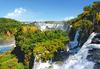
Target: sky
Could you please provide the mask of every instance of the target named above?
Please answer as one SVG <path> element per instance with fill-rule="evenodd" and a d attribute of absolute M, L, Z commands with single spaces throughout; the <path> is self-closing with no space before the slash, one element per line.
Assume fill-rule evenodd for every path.
<path fill-rule="evenodd" d="M 55 21 L 68 20 L 75 17 L 79 14 L 83 12 L 83 7 L 87 5 L 91 5 L 94 1 L 100 1 L 100 0 L 0 0 L 0 17 L 10 18 L 23 21 Z"/>

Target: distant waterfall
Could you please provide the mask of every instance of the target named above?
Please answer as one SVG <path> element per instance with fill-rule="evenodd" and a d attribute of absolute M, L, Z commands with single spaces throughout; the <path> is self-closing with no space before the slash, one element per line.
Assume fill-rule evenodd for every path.
<path fill-rule="evenodd" d="M 36 26 L 42 31 L 55 29 L 58 30 L 69 31 L 70 29 L 69 25 L 62 23 L 64 22 L 56 23 L 49 23 L 41 22 L 39 23 L 35 23 Z"/>

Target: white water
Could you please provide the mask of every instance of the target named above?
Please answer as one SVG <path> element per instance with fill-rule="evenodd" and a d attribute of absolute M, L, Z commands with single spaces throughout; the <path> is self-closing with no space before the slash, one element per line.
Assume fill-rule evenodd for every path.
<path fill-rule="evenodd" d="M 51 66 L 48 61 L 46 62 L 40 62 L 42 61 L 38 62 L 36 62 L 35 60 L 33 69 L 46 69 L 50 67 L 48 66 Z"/>
<path fill-rule="evenodd" d="M 87 60 L 86 57 L 87 57 L 89 48 L 88 49 L 90 42 L 91 44 L 91 42 L 93 38 L 96 34 L 97 33 L 92 33 L 89 38 L 84 44 L 78 53 L 73 56 L 70 56 L 69 59 L 67 59 L 63 65 L 62 69 L 93 69 L 94 63 Z M 87 48 L 87 46 L 88 46 L 88 47 Z"/>
<path fill-rule="evenodd" d="M 92 48 L 100 48 L 99 45 L 100 47 L 100 45 L 96 44 L 90 44 L 92 40 L 96 34 L 97 33 L 92 33 L 88 39 L 84 44 L 78 53 L 72 56 L 71 56 L 67 59 L 66 60 L 63 64 L 60 65 L 58 64 L 53 63 L 51 64 L 49 62 L 43 63 L 42 62 L 36 63 L 34 67 L 36 67 L 32 69 L 94 69 L 93 68 L 93 67 L 95 63 L 89 61 L 85 58 L 88 56 L 88 50 Z M 51 65 L 51 68 L 50 67 Z"/>
<path fill-rule="evenodd" d="M 79 36 L 80 29 L 79 28 L 76 32 L 75 36 L 74 41 L 72 41 L 69 43 L 72 48 L 76 46 L 77 46 L 78 42 L 78 40 L 77 40 Z"/>
<path fill-rule="evenodd" d="M 76 47 L 78 44 L 78 40 L 80 29 L 79 27 L 78 30 L 76 32 L 74 39 L 74 41 L 70 41 L 69 43 L 69 47 L 72 48 Z M 69 51 L 75 53 L 79 50 L 79 48 L 75 49 Z"/>
<path fill-rule="evenodd" d="M 65 24 L 61 22 L 62 23 L 51 23 L 39 22 L 41 23 L 36 23 L 36 27 L 37 25 L 41 31 L 49 30 L 52 29 L 64 30 L 66 30 L 64 31 L 69 30 L 69 26 L 67 24 L 65 28 Z"/>

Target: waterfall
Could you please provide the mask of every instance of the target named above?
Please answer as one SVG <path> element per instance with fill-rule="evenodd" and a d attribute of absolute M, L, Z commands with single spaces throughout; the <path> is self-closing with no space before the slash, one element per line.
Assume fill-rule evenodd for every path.
<path fill-rule="evenodd" d="M 93 32 L 88 39 L 84 44 L 77 54 L 74 55 L 70 55 L 68 59 L 65 60 L 67 61 L 65 61 L 61 64 L 56 64 L 56 62 L 50 63 L 47 61 L 48 62 L 43 62 L 39 61 L 41 62 L 36 62 L 35 60 L 34 64 L 34 68 L 32 69 L 93 69 L 95 63 L 91 61 L 89 61 L 86 59 L 89 54 L 88 55 L 88 50 L 90 50 L 92 48 L 100 48 L 99 45 L 100 47 L 100 45 L 96 44 L 91 44 L 91 42 L 94 37 L 94 35 L 95 37 L 97 33 L 95 33 Z"/>
<path fill-rule="evenodd" d="M 62 69 L 93 69 L 93 67 L 95 63 L 91 62 L 86 59 L 87 56 L 88 56 L 88 50 L 90 49 L 88 47 L 90 47 L 91 45 L 90 43 L 91 43 L 92 40 L 94 36 L 96 35 L 96 33 L 92 33 L 86 42 L 84 44 L 80 50 L 77 54 L 75 54 L 74 56 L 70 56 L 64 63 L 62 67 Z M 89 44 L 90 44 L 90 45 Z"/>
<path fill-rule="evenodd" d="M 77 41 L 79 35 L 80 29 L 80 27 L 76 32 L 75 36 L 74 41 Z"/>
<path fill-rule="evenodd" d="M 41 22 L 39 23 L 35 23 L 36 26 L 38 26 L 38 28 L 42 31 L 54 29 L 59 30 L 68 31 L 69 30 L 68 26 L 69 27 L 68 25 L 63 23 L 64 22 L 56 23 L 49 23 Z M 66 25 L 66 29 L 65 27 Z"/>
<path fill-rule="evenodd" d="M 40 60 L 41 61 L 37 61 L 38 57 L 39 56 L 35 56 L 34 63 L 34 67 L 31 69 L 46 69 L 50 67 L 50 62 L 49 61 L 43 62 Z"/>
<path fill-rule="evenodd" d="M 50 65 L 48 61 L 46 62 L 41 62 L 43 61 L 36 62 L 35 60 L 33 69 L 46 69 L 50 67 Z"/>
<path fill-rule="evenodd" d="M 69 43 L 69 47 L 72 48 L 76 47 L 78 44 L 78 40 L 80 29 L 79 27 L 78 30 L 76 32 L 74 39 L 74 41 L 70 41 Z M 74 53 L 78 51 L 78 47 L 77 49 L 71 50 L 71 52 L 75 52 Z"/>

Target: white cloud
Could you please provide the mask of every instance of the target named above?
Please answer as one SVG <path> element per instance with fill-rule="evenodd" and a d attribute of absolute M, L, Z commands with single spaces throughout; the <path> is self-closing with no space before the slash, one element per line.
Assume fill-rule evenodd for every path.
<path fill-rule="evenodd" d="M 22 19 L 23 16 L 27 10 L 23 8 L 17 8 L 12 12 L 11 12 L 4 16 L 6 18 L 10 18 L 19 20 Z"/>
<path fill-rule="evenodd" d="M 71 17 L 67 17 L 63 20 L 67 21 L 76 17 L 72 16 L 69 16 Z"/>

